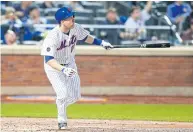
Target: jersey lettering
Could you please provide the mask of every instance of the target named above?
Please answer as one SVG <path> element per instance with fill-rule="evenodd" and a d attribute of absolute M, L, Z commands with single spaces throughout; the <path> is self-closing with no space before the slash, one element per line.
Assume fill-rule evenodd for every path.
<path fill-rule="evenodd" d="M 58 50 L 56 51 L 61 50 L 66 47 L 68 46 L 65 46 L 66 42 L 66 40 L 64 40 L 63 42 L 62 40 L 60 47 L 56 49 Z"/>
<path fill-rule="evenodd" d="M 70 45 L 72 45 L 71 49 L 71 53 L 72 52 L 75 46 L 75 44 L 77 40 L 76 36 L 74 35 L 73 35 L 70 42 Z"/>

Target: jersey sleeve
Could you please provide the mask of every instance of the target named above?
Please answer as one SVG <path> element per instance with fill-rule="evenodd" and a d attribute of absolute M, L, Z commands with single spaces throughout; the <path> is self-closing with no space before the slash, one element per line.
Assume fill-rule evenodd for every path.
<path fill-rule="evenodd" d="M 56 40 L 54 38 L 50 37 L 46 37 L 41 48 L 41 55 L 44 56 L 53 56 L 53 58 L 56 51 Z"/>
<path fill-rule="evenodd" d="M 77 24 L 76 29 L 77 27 L 77 33 L 76 31 L 77 35 L 77 39 L 79 40 L 82 40 L 87 36 L 91 33 L 90 32 L 83 28 L 81 25 Z"/>

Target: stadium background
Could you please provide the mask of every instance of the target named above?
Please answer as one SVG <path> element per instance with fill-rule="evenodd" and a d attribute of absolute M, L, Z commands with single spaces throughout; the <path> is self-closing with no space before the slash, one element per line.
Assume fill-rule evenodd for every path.
<path fill-rule="evenodd" d="M 105 16 L 111 7 L 116 8 L 118 15 L 119 25 L 123 25 L 129 16 L 132 5 L 139 5 L 143 10 L 148 2 L 104 2 L 90 2 L 82 1 L 78 2 L 83 9 L 77 9 L 76 22 L 81 24 L 95 36 L 112 42 L 111 38 L 118 38 L 120 41 L 113 39 L 113 44 L 120 45 L 128 44 L 133 45 L 143 42 L 146 40 L 151 41 L 156 37 L 156 42 L 163 41 L 169 41 L 173 47 L 169 48 L 147 49 L 136 48 L 118 49 L 114 49 L 110 51 L 105 51 L 102 47 L 92 46 L 88 46 L 83 43 L 79 43 L 76 48 L 76 60 L 80 74 L 83 97 L 87 96 L 92 98 L 85 99 L 87 103 L 95 102 L 96 97 L 104 97 L 108 103 L 112 103 L 139 104 L 143 103 L 182 104 L 193 104 L 193 53 L 192 40 L 184 40 L 182 36 L 184 32 L 190 28 L 190 19 L 192 14 L 187 18 L 183 27 L 183 31 L 179 32 L 172 28 L 175 25 L 168 25 L 167 20 L 162 17 L 166 14 L 167 6 L 174 2 L 152 2 L 151 12 L 150 10 L 151 18 L 146 22 L 147 30 L 146 38 L 141 39 L 120 39 L 117 34 L 111 34 L 110 40 L 105 34 L 110 32 L 114 33 L 118 31 L 124 32 L 124 28 L 111 29 L 112 25 L 105 24 Z M 54 2 L 54 8 L 43 9 L 41 2 L 32 2 L 33 6 L 29 9 L 39 8 L 42 17 L 47 19 L 47 24 L 28 24 L 24 21 L 18 25 L 14 23 L 1 23 L 1 93 L 2 101 L 6 106 L 6 102 L 17 101 L 28 102 L 31 97 L 33 102 L 40 101 L 54 103 L 54 98 L 45 97 L 41 95 L 48 95 L 52 97 L 54 93 L 49 83 L 43 70 L 43 59 L 40 55 L 40 49 L 43 39 L 48 31 L 54 27 L 49 24 L 56 24 L 54 17 L 54 13 L 59 7 L 70 4 L 67 2 Z M 1 14 L 4 21 L 7 7 L 14 7 L 20 4 L 20 2 L 1 2 Z M 16 36 L 10 45 L 6 44 L 5 37 L 6 33 Z M 23 96 L 25 95 L 37 95 L 43 98 L 38 98 L 34 96 Z M 106 25 L 107 29 L 99 28 Z M 188 2 L 192 9 L 192 2 Z M 25 97 L 25 101 L 20 97 Z M 104 104 L 104 99 L 100 102 Z M 13 104 L 11 108 L 16 108 Z M 30 19 L 26 16 L 26 20 Z M 166 27 L 166 30 L 161 29 Z M 23 95 L 21 96 L 14 96 L 16 95 Z M 185 111 L 183 107 L 179 106 Z M 25 115 L 25 112 L 21 114 Z"/>
<path fill-rule="evenodd" d="M 167 15 L 167 5 L 174 3 L 172 2 L 134 2 L 130 1 L 114 2 L 107 2 L 103 1 L 99 2 L 90 2 L 86 1 L 72 2 L 48 2 L 49 6 L 46 6 L 46 2 L 31 1 L 21 2 L 5 2 L 1 1 L 1 8 L 2 18 L 1 33 L 2 42 L 4 42 L 4 34 L 10 31 L 15 32 L 16 36 L 16 43 L 8 45 L 2 43 L 2 86 L 12 88 L 15 86 L 24 87 L 43 87 L 42 91 L 48 91 L 50 85 L 43 71 L 43 58 L 39 56 L 39 52 L 43 39 L 48 31 L 57 23 L 54 18 L 54 14 L 57 9 L 65 5 L 71 6 L 76 12 L 76 22 L 81 24 L 88 28 L 92 35 L 99 37 L 108 41 L 113 41 L 112 44 L 120 45 L 127 44 L 134 45 L 141 42 L 150 41 L 155 42 L 147 35 L 153 35 L 157 38 L 156 42 L 163 41 L 169 41 L 173 46 L 169 49 L 138 49 L 134 50 L 133 48 L 123 49 L 115 49 L 112 51 L 106 52 L 97 47 L 91 46 L 87 46 L 83 43 L 79 43 L 77 47 L 77 53 L 76 58 L 79 69 L 83 87 L 89 87 L 82 93 L 99 94 L 110 94 L 118 92 L 120 94 L 132 94 L 141 95 L 139 94 L 152 95 L 193 95 L 192 89 L 193 83 L 193 79 L 192 64 L 193 66 L 191 40 L 179 43 L 179 39 L 176 35 L 176 33 L 183 34 L 170 28 L 174 25 L 168 25 L 165 15 Z M 129 17 L 131 17 L 129 13 L 133 6 L 139 6 L 142 10 L 147 8 L 147 4 L 150 11 L 149 13 L 151 17 L 146 23 L 147 33 L 145 37 L 146 38 L 138 37 L 131 39 L 122 39 L 118 42 L 115 38 L 119 38 L 118 31 L 124 32 L 124 29 L 115 28 L 109 29 L 110 27 L 123 25 Z M 40 10 L 40 20 L 46 19 L 47 23 L 29 23 L 35 8 L 37 14 Z M 105 17 L 110 12 L 114 12 L 117 10 L 116 20 L 119 21 L 118 24 L 112 23 L 109 25 Z M 190 27 L 191 12 L 185 21 L 183 31 Z M 23 6 L 27 7 L 23 17 L 12 17 L 16 16 Z M 7 88 L 5 93 L 3 88 L 2 90 L 3 94 L 9 94 L 11 90 Z M 104 30 L 100 27 L 105 25 L 108 27 Z M 169 30 L 161 30 L 165 27 L 169 27 Z M 110 37 L 103 34 L 111 33 Z M 192 6 L 192 2 L 186 2 L 191 6 Z M 114 87 L 108 90 L 105 87 Z M 18 19 L 19 19 L 23 22 L 19 24 Z M 13 12 L 13 7 L 15 8 L 16 12 Z M 27 90 L 29 93 L 34 90 Z M 165 91 L 159 87 L 164 87 Z M 161 92 L 156 92 L 156 88 Z M 167 90 L 167 88 L 172 88 L 172 90 Z M 123 91 L 125 88 L 130 90 Z M 7 21 L 3 21 L 5 19 L 9 19 Z M 151 28 L 147 28 L 150 24 Z M 44 90 L 45 86 L 48 88 Z M 139 87 L 141 88 L 132 88 L 134 87 Z M 161 20 L 157 17 L 160 16 Z M 180 92 L 184 89 L 183 93 Z"/>
<path fill-rule="evenodd" d="M 68 1 L 62 2 L 44 2 L 34 1 L 21 2 L 11 1 L 13 2 L 5 1 L 1 1 L 1 44 L 9 43 L 5 41 L 6 33 L 9 40 L 8 35 L 13 35 L 12 40 L 8 41 L 13 41 L 12 43 L 28 45 L 32 45 L 37 44 L 45 37 L 48 31 L 55 26 L 51 24 L 57 24 L 57 21 L 55 21 L 54 14 L 58 8 L 64 6 L 68 6 L 72 8 L 76 11 L 76 15 L 75 19 L 77 23 L 82 24 L 85 28 L 89 30 L 91 34 L 105 40 L 117 45 L 122 44 L 135 44 L 137 40 L 141 42 L 148 40 L 163 40 L 170 41 L 172 45 L 181 45 L 183 44 L 188 45 L 193 43 L 189 42 L 190 38 L 186 38 L 184 33 L 190 28 L 191 24 L 191 19 L 193 15 L 191 10 L 193 5 L 191 1 L 184 2 L 190 7 L 190 11 L 186 11 L 188 14 L 184 21 L 182 25 L 182 29 L 180 31 L 175 25 L 171 19 L 168 14 L 169 13 L 168 9 L 169 5 L 175 3 L 172 1 L 169 2 L 165 1 L 150 2 L 138 1 L 137 2 L 131 1 L 124 1 L 114 2 L 106 1 L 94 2 L 82 1 L 72 2 Z M 126 24 L 127 19 L 131 17 L 131 11 L 134 6 L 137 6 L 141 8 L 141 15 L 143 16 L 142 10 L 145 10 L 149 15 L 148 19 L 143 23 L 148 27 L 142 29 L 142 33 L 136 37 L 130 36 L 124 37 L 125 27 L 119 28 L 121 24 L 122 25 Z M 107 25 L 106 29 L 100 26 L 97 25 Z M 128 28 L 132 28 L 127 25 L 125 26 Z M 85 44 L 80 42 L 79 44 Z"/>

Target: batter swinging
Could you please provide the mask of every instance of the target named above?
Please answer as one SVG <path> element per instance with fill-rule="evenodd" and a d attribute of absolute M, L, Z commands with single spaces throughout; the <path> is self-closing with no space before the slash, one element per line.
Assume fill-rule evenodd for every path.
<path fill-rule="evenodd" d="M 55 14 L 55 18 L 58 22 L 60 24 L 49 32 L 44 41 L 41 51 L 41 55 L 44 56 L 44 66 L 45 72 L 56 94 L 56 102 L 58 113 L 58 125 L 59 129 L 63 129 L 67 128 L 67 119 L 66 110 L 67 106 L 75 102 L 81 97 L 80 92 L 80 81 L 76 65 L 74 55 L 75 57 L 75 47 L 78 40 L 81 40 L 87 43 L 91 44 L 100 45 L 106 49 L 110 49 L 114 47 L 109 43 L 91 36 L 88 31 L 83 28 L 78 24 L 74 21 L 75 13 L 70 9 L 72 8 L 64 7 L 58 10 Z"/>

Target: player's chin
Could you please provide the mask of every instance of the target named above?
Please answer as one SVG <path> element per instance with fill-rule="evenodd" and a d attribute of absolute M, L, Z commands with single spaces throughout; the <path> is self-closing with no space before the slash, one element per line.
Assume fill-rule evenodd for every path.
<path fill-rule="evenodd" d="M 75 23 L 72 23 L 71 29 L 72 28 L 74 28 Z"/>

